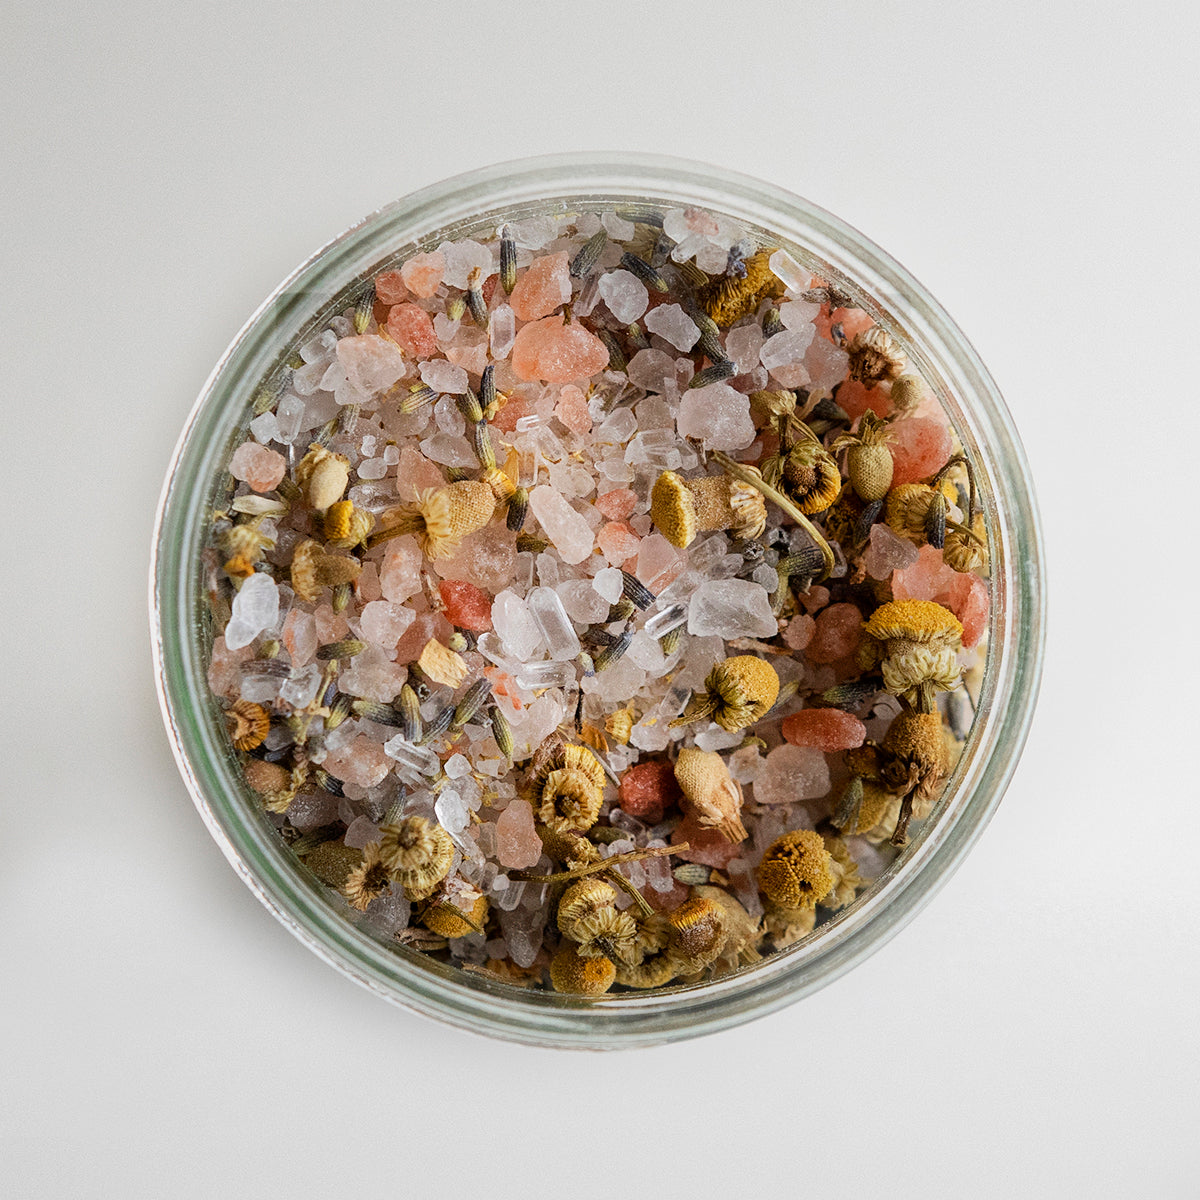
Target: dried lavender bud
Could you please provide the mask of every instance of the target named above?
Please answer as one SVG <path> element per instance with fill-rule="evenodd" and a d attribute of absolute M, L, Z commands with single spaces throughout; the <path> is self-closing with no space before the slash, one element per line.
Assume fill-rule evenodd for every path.
<path fill-rule="evenodd" d="M 607 242 L 607 232 L 602 228 L 587 240 L 571 261 L 568 273 L 573 277 L 582 279 L 586 278 L 598 260 Z"/>

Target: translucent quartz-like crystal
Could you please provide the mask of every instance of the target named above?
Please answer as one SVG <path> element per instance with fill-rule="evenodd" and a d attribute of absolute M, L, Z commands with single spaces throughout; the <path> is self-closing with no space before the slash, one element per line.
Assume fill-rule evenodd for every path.
<path fill-rule="evenodd" d="M 403 782 L 415 785 L 423 782 L 423 776 L 435 776 L 440 768 L 440 759 L 429 747 L 418 746 L 408 741 L 401 735 L 397 735 L 384 743 L 383 748 L 385 754 L 396 762 L 396 774 Z"/>
<path fill-rule="evenodd" d="M 644 626 L 644 632 L 655 638 L 659 638 L 686 623 L 688 615 L 687 605 L 681 604 L 672 604 L 647 619 Z"/>
<path fill-rule="evenodd" d="M 518 685 L 531 690 L 555 687 L 565 687 L 575 681 L 575 670 L 573 664 L 565 662 L 543 661 L 544 662 L 516 664 L 514 668 L 514 676 Z"/>
<path fill-rule="evenodd" d="M 542 635 L 553 659 L 563 661 L 574 659 L 580 653 L 581 645 L 559 596 L 551 587 L 541 586 L 531 590 L 527 599 L 529 610 Z"/>

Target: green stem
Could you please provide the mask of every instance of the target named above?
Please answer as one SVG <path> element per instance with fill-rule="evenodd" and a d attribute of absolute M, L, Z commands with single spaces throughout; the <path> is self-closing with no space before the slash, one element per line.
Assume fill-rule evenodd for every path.
<path fill-rule="evenodd" d="M 711 456 L 727 473 L 757 489 L 767 499 L 773 502 L 798 524 L 813 540 L 822 554 L 825 569 L 822 575 L 818 576 L 818 581 L 828 577 L 832 572 L 836 564 L 832 549 L 821 533 L 809 519 L 789 498 L 766 482 L 757 470 L 736 462 L 723 452 L 714 451 Z"/>

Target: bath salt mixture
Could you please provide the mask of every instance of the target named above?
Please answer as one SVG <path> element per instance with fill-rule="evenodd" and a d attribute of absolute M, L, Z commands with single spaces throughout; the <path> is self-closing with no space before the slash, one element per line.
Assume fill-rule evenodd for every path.
<path fill-rule="evenodd" d="M 796 943 L 863 894 L 934 811 L 970 728 L 984 668 L 989 605 L 987 532 L 973 468 L 943 408 L 896 338 L 850 292 L 762 234 L 716 213 L 644 207 L 533 217 L 396 255 L 300 340 L 254 399 L 245 439 L 231 454 L 204 567 L 214 627 L 209 679 L 250 790 L 293 854 L 346 916 L 374 936 L 510 984 L 589 996 L 718 978 Z"/>

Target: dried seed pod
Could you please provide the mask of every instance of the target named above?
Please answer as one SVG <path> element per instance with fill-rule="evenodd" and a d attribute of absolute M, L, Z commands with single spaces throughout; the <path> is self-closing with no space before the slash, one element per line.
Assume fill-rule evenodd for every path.
<path fill-rule="evenodd" d="M 600 851 L 583 833 L 575 829 L 553 830 L 543 825 L 536 825 L 536 830 L 542 842 L 545 853 L 553 860 L 565 863 L 571 870 L 602 861 Z"/>
<path fill-rule="evenodd" d="M 903 374 L 894 380 L 891 387 L 890 396 L 894 412 L 899 416 L 912 411 L 920 404 L 926 393 L 924 381 L 916 374 Z"/>
<path fill-rule="evenodd" d="M 402 414 L 409 415 L 437 399 L 438 393 L 428 386 L 423 384 L 417 386 L 406 396 L 401 399 L 399 407 Z"/>
<path fill-rule="evenodd" d="M 607 243 L 608 237 L 607 231 L 601 228 L 586 241 L 570 262 L 569 273 L 573 278 L 585 279 L 597 262 Z"/>
<path fill-rule="evenodd" d="M 397 706 L 402 719 L 401 727 L 405 740 L 413 744 L 419 740 L 422 734 L 422 721 L 420 711 L 420 701 L 414 689 L 409 683 L 405 683 L 402 687 L 398 697 Z"/>
<path fill-rule="evenodd" d="M 947 502 L 943 493 L 935 489 L 924 522 L 924 532 L 927 543 L 936 549 L 942 549 L 944 545 L 947 514 Z"/>
<path fill-rule="evenodd" d="M 622 570 L 622 589 L 625 596 L 641 610 L 647 609 L 654 601 L 656 597 L 638 578 L 627 571 Z"/>
<path fill-rule="evenodd" d="M 506 526 L 510 532 L 520 533 L 527 517 L 529 504 L 529 491 L 524 487 L 517 487 L 510 497 L 506 519 Z"/>
<path fill-rule="evenodd" d="M 447 319 L 451 321 L 460 321 L 465 314 L 467 305 L 466 299 L 462 293 L 451 294 L 447 299 L 445 311 Z"/>
<path fill-rule="evenodd" d="M 721 953 L 725 944 L 727 932 L 723 910 L 711 900 L 701 897 L 693 897 L 671 912 L 668 918 L 671 928 L 670 954 L 682 974 L 701 970 L 711 964 Z"/>
<path fill-rule="evenodd" d="M 310 446 L 309 450 L 297 465 L 294 473 L 296 482 L 300 488 L 306 504 L 314 510 L 322 511 L 341 498 L 349 482 L 349 460 L 344 456 L 332 453 L 315 441 Z"/>
<path fill-rule="evenodd" d="M 785 292 L 784 284 L 769 267 L 769 259 L 774 249 L 764 249 L 743 261 L 746 273 L 744 277 L 726 275 L 715 280 L 699 293 L 698 300 L 711 319 L 721 328 L 726 329 L 737 321 L 755 311 L 763 300 L 781 298 Z"/>
<path fill-rule="evenodd" d="M 682 809 L 706 828 L 715 828 L 729 843 L 741 843 L 748 835 L 740 817 L 743 800 L 741 787 L 731 776 L 723 759 L 716 753 L 686 747 L 680 750 L 674 769 L 675 777 L 683 793 Z"/>
<path fill-rule="evenodd" d="M 352 701 L 350 707 L 352 712 L 357 716 L 387 727 L 400 729 L 404 728 L 404 718 L 393 706 L 372 700 L 359 699 Z"/>
<path fill-rule="evenodd" d="M 684 631 L 683 626 L 679 626 L 663 635 L 659 640 L 659 645 L 663 652 L 665 657 L 669 658 L 677 650 Z"/>
<path fill-rule="evenodd" d="M 357 558 L 329 555 L 319 543 L 312 539 L 307 539 L 298 545 L 294 551 L 290 568 L 290 577 L 293 589 L 300 598 L 308 602 L 315 602 L 319 597 L 321 589 L 326 586 L 334 587 L 356 581 L 363 567 Z"/>
<path fill-rule="evenodd" d="M 485 413 L 497 404 L 497 393 L 494 380 L 495 364 L 490 362 L 482 371 L 479 395 L 479 401 Z"/>
<path fill-rule="evenodd" d="M 352 907 L 360 911 L 365 911 L 372 901 L 381 897 L 390 889 L 392 880 L 380 857 L 380 844 L 372 842 L 363 846 L 361 862 L 346 875 L 341 891 Z"/>
<path fill-rule="evenodd" d="M 688 886 L 704 885 L 708 883 L 711 876 L 711 868 L 701 864 L 691 863 L 684 863 L 673 869 L 672 875 L 679 882 Z"/>
<path fill-rule="evenodd" d="M 429 897 L 449 872 L 454 854 L 454 846 L 449 834 L 441 827 L 422 817 L 413 815 L 380 827 L 381 840 L 375 850 L 390 877 L 402 886 L 409 900 L 416 901 Z"/>
<path fill-rule="evenodd" d="M 488 919 L 489 903 L 485 895 L 478 893 L 468 908 L 464 909 L 461 904 L 453 904 L 448 901 L 434 902 L 426 909 L 421 918 L 422 924 L 432 932 L 448 939 L 463 937 L 484 927 Z"/>
<path fill-rule="evenodd" d="M 517 282 L 517 248 L 509 228 L 506 224 L 500 231 L 500 260 L 499 283 L 506 294 L 511 294 Z"/>
<path fill-rule="evenodd" d="M 464 728 L 478 713 L 491 694 L 491 681 L 485 678 L 481 678 L 473 683 L 456 705 L 451 728 L 456 729 Z"/>
<path fill-rule="evenodd" d="M 331 775 L 321 767 L 314 767 L 312 773 L 313 782 L 322 790 L 331 795 L 340 797 L 344 796 L 344 786 L 342 781 Z"/>
<path fill-rule="evenodd" d="M 722 359 L 701 370 L 694 374 L 687 385 L 687 389 L 702 388 L 731 378 L 738 373 L 735 364 L 726 359 Z"/>
<path fill-rule="evenodd" d="M 841 804 L 832 823 L 845 835 L 866 835 L 882 825 L 886 831 L 883 836 L 889 836 L 894 826 L 894 814 L 890 825 L 885 820 L 892 803 L 897 797 L 879 782 L 863 778 L 856 804 L 844 806 L 851 811 L 844 811 Z M 849 794 L 853 782 L 846 788 Z"/>
<path fill-rule="evenodd" d="M 622 255 L 619 266 L 633 274 L 652 290 L 661 294 L 667 294 L 670 289 L 668 284 L 659 272 L 643 259 L 628 251 Z"/>
<path fill-rule="evenodd" d="M 366 643 L 357 639 L 344 639 L 339 641 L 320 646 L 316 653 L 316 658 L 320 661 L 342 661 L 356 656 L 366 650 Z"/>
<path fill-rule="evenodd" d="M 874 325 L 856 334 L 847 349 L 850 357 L 849 372 L 850 378 L 869 386 L 885 380 L 893 380 L 900 376 L 905 364 L 905 357 L 898 344 L 882 326 Z"/>
<path fill-rule="evenodd" d="M 341 891 L 352 872 L 362 864 L 363 854 L 359 849 L 345 846 L 340 840 L 325 839 L 307 849 L 301 847 L 301 841 L 292 844 L 292 849 L 317 878 L 327 885 Z"/>
<path fill-rule="evenodd" d="M 498 706 L 493 706 L 491 713 L 491 719 L 493 736 L 498 748 L 507 760 L 512 761 L 514 750 L 514 745 L 511 727 L 506 717 Z"/>
<path fill-rule="evenodd" d="M 835 453 L 847 450 L 847 470 L 851 484 L 860 498 L 869 503 L 883 499 L 890 489 L 894 470 L 893 458 L 887 443 L 893 435 L 890 426 L 868 409 L 861 418 L 856 433 L 840 435 L 833 443 L 831 449 Z"/>
<path fill-rule="evenodd" d="M 374 282 L 367 284 L 361 292 L 355 307 L 353 322 L 355 332 L 361 335 L 366 331 L 372 318 L 376 294 Z"/>
<path fill-rule="evenodd" d="M 461 656 L 432 637 L 424 647 L 417 661 L 417 665 L 423 674 L 431 680 L 442 685 L 455 689 L 461 686 L 469 672 L 469 668 Z"/>
<path fill-rule="evenodd" d="M 768 340 L 776 334 L 782 332 L 784 328 L 780 311 L 778 307 L 772 306 L 764 313 L 762 321 L 762 329 L 764 340 Z"/>
<path fill-rule="evenodd" d="M 489 322 L 488 308 L 483 296 L 482 287 L 484 281 L 481 268 L 476 267 L 471 270 L 468 280 L 467 306 L 477 327 L 482 330 L 487 330 Z"/>
<path fill-rule="evenodd" d="M 455 402 L 461 414 L 469 425 L 476 425 L 483 420 L 483 409 L 480 399 L 468 386 L 466 391 L 455 395 Z"/>
<path fill-rule="evenodd" d="M 616 338 L 609 330 L 602 328 L 596 330 L 596 335 L 608 350 L 609 356 L 608 366 L 610 370 L 621 372 L 627 370 L 627 360 L 624 352 Z"/>
<path fill-rule="evenodd" d="M 820 835 L 810 830 L 796 830 L 780 835 L 769 847 L 755 873 L 762 893 L 778 904 L 788 908 L 809 908 L 824 898 L 833 887 L 834 878 L 830 863 L 830 856 Z"/>
<path fill-rule="evenodd" d="M 454 716 L 455 706 L 447 705 L 438 712 L 427 722 L 420 738 L 416 744 L 420 746 L 427 745 L 447 732 L 451 727 Z"/>
<path fill-rule="evenodd" d="M 581 958 L 574 943 L 566 941 L 551 961 L 549 970 L 552 987 L 559 993 L 593 996 L 607 992 L 615 980 L 616 968 L 608 958 Z"/>
<path fill-rule="evenodd" d="M 765 529 L 766 509 L 764 497 L 756 488 L 726 475 L 708 476 L 687 480 L 673 471 L 664 471 L 655 482 L 651 497 L 651 517 L 661 533 L 676 547 L 685 548 L 702 532 L 728 529 L 735 537 L 758 538 Z"/>
<path fill-rule="evenodd" d="M 977 571 L 984 567 L 987 561 L 987 539 L 985 519 L 982 513 L 976 513 L 969 527 L 955 526 L 946 533 L 943 549 L 943 561 L 956 571 L 962 573 Z"/>
<path fill-rule="evenodd" d="M 323 523 L 323 529 L 327 543 L 332 546 L 340 548 L 350 548 L 363 542 L 374 526 L 375 518 L 371 512 L 356 507 L 351 500 L 339 500 L 332 504 L 326 511 Z"/>
<path fill-rule="evenodd" d="M 769 662 L 749 655 L 739 655 L 716 664 L 706 678 L 706 692 L 693 694 L 683 715 L 671 722 L 671 727 L 679 727 L 709 717 L 729 732 L 735 732 L 752 724 L 766 714 L 774 705 L 779 695 L 780 686 L 778 674 Z"/>
<path fill-rule="evenodd" d="M 367 546 L 372 547 L 393 537 L 411 533 L 416 535 L 424 554 L 433 560 L 451 556 L 458 550 L 464 538 L 484 527 L 494 514 L 496 499 L 488 483 L 475 480 L 459 480 L 442 488 L 425 490 L 416 503 L 389 510 L 382 515 L 379 529 L 368 538 Z"/>
<path fill-rule="evenodd" d="M 343 723 L 349 717 L 352 701 L 352 697 L 345 695 L 338 695 L 335 701 L 330 707 L 329 715 L 325 719 L 325 731 L 331 731 Z"/>
<path fill-rule="evenodd" d="M 232 743 L 237 750 L 248 751 L 256 748 L 265 740 L 270 728 L 270 716 L 266 709 L 258 704 L 239 699 L 233 703 L 226 713 L 226 723 Z"/>

